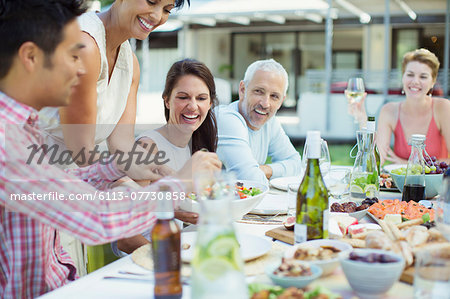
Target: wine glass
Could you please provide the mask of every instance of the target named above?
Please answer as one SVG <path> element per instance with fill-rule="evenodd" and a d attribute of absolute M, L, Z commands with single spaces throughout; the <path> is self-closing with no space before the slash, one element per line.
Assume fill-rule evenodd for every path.
<path fill-rule="evenodd" d="M 353 77 L 348 80 L 347 88 L 345 91 L 345 95 L 348 101 L 348 108 L 349 114 L 354 117 L 354 122 L 358 124 L 358 119 L 361 117 L 359 109 L 360 109 L 359 104 L 360 100 L 361 101 L 365 94 L 365 90 L 364 83 L 363 79 L 359 77 Z"/>
<path fill-rule="evenodd" d="M 325 177 L 328 173 L 330 169 L 331 165 L 331 163 L 329 151 L 327 143 L 324 139 L 321 139 L 321 149 L 319 161 L 319 166 L 323 177 Z M 305 146 L 303 152 L 302 161 L 303 169 L 306 169 L 307 159 L 307 150 L 308 144 L 306 141 Z"/>
<path fill-rule="evenodd" d="M 351 170 L 348 168 L 338 167 L 330 170 L 326 180 L 325 179 L 325 184 L 326 184 L 330 194 L 332 195 L 332 197 L 339 200 L 347 198 L 350 196 L 350 188 L 349 190 L 351 175 Z"/>
<path fill-rule="evenodd" d="M 345 93 L 345 94 L 349 102 L 349 104 L 358 103 L 360 102 L 364 95 L 365 91 L 364 82 L 362 78 L 358 77 L 353 77 L 348 80 L 347 90 L 346 88 Z"/>

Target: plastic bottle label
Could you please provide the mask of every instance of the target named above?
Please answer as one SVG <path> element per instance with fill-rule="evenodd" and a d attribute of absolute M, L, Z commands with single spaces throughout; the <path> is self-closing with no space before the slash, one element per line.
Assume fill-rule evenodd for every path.
<path fill-rule="evenodd" d="M 294 241 L 295 243 L 299 243 L 306 242 L 307 240 L 307 226 L 303 224 L 297 223 L 296 223 L 294 227 Z"/>

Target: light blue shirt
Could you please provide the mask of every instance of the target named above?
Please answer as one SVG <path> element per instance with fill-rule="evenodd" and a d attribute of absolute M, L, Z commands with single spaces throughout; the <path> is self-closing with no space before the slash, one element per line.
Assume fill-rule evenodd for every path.
<path fill-rule="evenodd" d="M 268 156 L 272 157 L 272 164 L 269 164 L 273 171 L 272 178 L 300 175 L 301 169 L 301 157 L 292 144 L 277 119 L 273 117 L 266 122 L 259 130 L 255 131 L 248 127 L 243 116 L 239 113 L 238 106 L 238 100 L 226 106 L 220 106 L 215 109 L 218 125 L 218 143 L 217 154 L 227 170 L 227 171 L 236 173 L 237 179 L 253 180 L 267 184 L 267 179 L 264 173 L 258 166 L 265 164 Z"/>

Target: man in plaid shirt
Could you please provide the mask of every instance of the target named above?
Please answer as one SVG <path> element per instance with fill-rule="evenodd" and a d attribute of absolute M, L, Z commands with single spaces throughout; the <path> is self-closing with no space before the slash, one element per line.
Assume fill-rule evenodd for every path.
<path fill-rule="evenodd" d="M 76 270 L 70 258 L 60 245 L 58 230 L 68 232 L 87 244 L 100 244 L 141 233 L 155 222 L 154 212 L 158 201 L 150 200 L 160 190 L 168 190 L 171 199 L 182 199 L 185 191 L 190 191 L 189 180 L 195 172 L 220 170 L 221 164 L 214 153 L 197 152 L 183 168 L 172 177 L 166 177 L 136 192 L 123 188 L 118 191 L 108 191 L 110 184 L 124 175 L 125 166 L 113 159 L 107 163 L 96 163 L 87 167 L 67 171 L 63 171 L 51 164 L 48 159 L 30 159 L 30 152 L 35 145 L 42 145 L 43 136 L 37 125 L 37 111 L 45 106 L 67 106 L 70 93 L 84 72 L 79 56 L 82 50 L 81 31 L 75 18 L 84 11 L 80 7 L 80 0 L 0 0 L 0 129 L 0 298 L 32 298 L 59 287 L 76 278 Z M 163 166 L 153 165 L 133 165 L 133 172 L 138 178 L 155 177 L 154 171 Z"/>

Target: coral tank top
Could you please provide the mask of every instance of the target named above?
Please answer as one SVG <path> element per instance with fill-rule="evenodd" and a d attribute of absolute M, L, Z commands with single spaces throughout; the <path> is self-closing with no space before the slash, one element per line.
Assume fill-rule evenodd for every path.
<path fill-rule="evenodd" d="M 439 159 L 444 159 L 448 158 L 448 152 L 444 138 L 439 131 L 435 122 L 433 111 L 432 113 L 432 118 L 430 122 L 426 136 L 426 149 L 427 153 L 431 156 L 435 156 Z M 400 116 L 401 102 L 398 111 L 398 118 L 394 132 L 394 153 L 399 157 L 406 160 L 410 157 L 411 148 L 406 139 L 404 133 L 400 120 Z M 432 112 L 433 110 L 433 99 L 432 101 Z"/>

